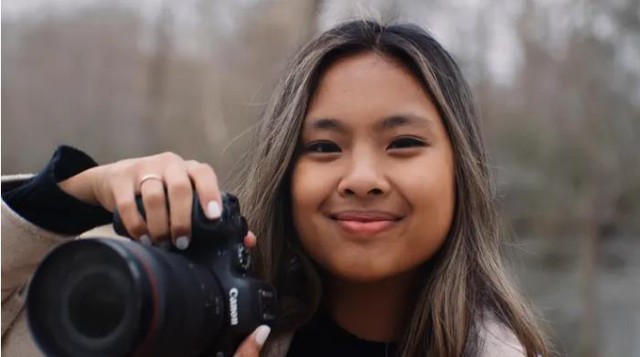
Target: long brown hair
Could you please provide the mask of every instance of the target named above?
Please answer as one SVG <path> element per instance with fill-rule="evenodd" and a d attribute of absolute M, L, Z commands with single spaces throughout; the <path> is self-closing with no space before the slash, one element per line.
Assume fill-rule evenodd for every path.
<path fill-rule="evenodd" d="M 322 283 L 316 266 L 301 248 L 291 220 L 290 172 L 297 155 L 297 145 L 306 111 L 321 75 L 337 59 L 363 52 L 372 51 L 397 60 L 408 68 L 421 83 L 438 108 L 454 150 L 456 194 L 454 219 L 445 243 L 436 255 L 425 264 L 424 282 L 414 307 L 411 320 L 399 345 L 398 354 L 404 356 L 432 355 L 437 356 L 476 355 L 479 347 L 479 323 L 489 313 L 513 332 L 529 355 L 548 355 L 546 341 L 531 312 L 506 273 L 501 257 L 501 244 L 485 151 L 479 127 L 478 116 L 470 90 L 453 58 L 433 37 L 416 25 L 382 25 L 374 21 L 358 20 L 342 24 L 321 34 L 303 47 L 288 65 L 263 113 L 249 160 L 245 164 L 236 188 L 251 228 L 259 238 L 255 259 L 260 273 L 275 285 L 281 296 L 282 322 L 274 332 L 291 332 L 304 323 L 317 311 L 322 293 Z"/>

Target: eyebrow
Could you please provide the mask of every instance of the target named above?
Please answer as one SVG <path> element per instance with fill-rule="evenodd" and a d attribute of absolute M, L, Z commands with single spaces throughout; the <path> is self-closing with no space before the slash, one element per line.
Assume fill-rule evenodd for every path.
<path fill-rule="evenodd" d="M 322 119 L 313 120 L 310 125 L 307 126 L 312 129 L 324 130 L 342 132 L 347 132 L 346 128 L 339 120 L 328 118 L 320 118 Z"/>
<path fill-rule="evenodd" d="M 383 120 L 376 124 L 375 129 L 377 131 L 385 131 L 393 129 L 404 126 L 429 127 L 434 123 L 429 119 L 424 117 L 412 114 L 400 114 L 398 115 L 394 115 L 383 119 Z"/>
<path fill-rule="evenodd" d="M 418 115 L 410 114 L 397 114 L 387 117 L 376 123 L 374 130 L 378 132 L 391 130 L 403 126 L 430 127 L 434 124 L 432 120 Z M 309 128 L 312 129 L 335 131 L 340 133 L 344 133 L 348 131 L 345 125 L 339 120 L 331 118 L 323 118 L 314 120 L 309 124 Z"/>

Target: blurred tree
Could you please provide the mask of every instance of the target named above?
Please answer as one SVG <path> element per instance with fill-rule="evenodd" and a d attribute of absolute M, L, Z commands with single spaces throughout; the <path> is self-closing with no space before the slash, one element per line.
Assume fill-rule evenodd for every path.
<path fill-rule="evenodd" d="M 144 124 L 148 129 L 150 135 L 146 135 L 142 138 L 147 140 L 146 149 L 150 152 L 160 152 L 166 150 L 167 134 L 162 129 L 164 114 L 164 109 L 167 98 L 167 94 L 169 67 L 169 62 L 174 51 L 172 30 L 173 22 L 173 13 L 166 0 L 162 0 L 160 12 L 155 24 L 153 49 L 149 59 L 147 79 L 145 113 L 142 119 Z"/>
<path fill-rule="evenodd" d="M 271 88 L 288 57 L 313 34 L 348 18 L 370 16 L 386 21 L 410 21 L 425 26 L 454 54 L 472 85 L 483 113 L 482 121 L 498 185 L 499 201 L 506 221 L 521 237 L 544 237 L 545 280 L 579 269 L 581 293 L 562 297 L 551 315 L 569 352 L 584 355 L 605 351 L 601 309 L 603 282 L 596 283 L 603 270 L 601 256 L 607 245 L 626 236 L 640 237 L 640 85 L 640 1 L 569 0 L 554 2 L 538 0 L 453 1 L 383 0 L 317 1 L 150 0 L 142 3 L 86 1 L 53 4 L 14 0 L 2 3 L 2 100 L 3 104 L 2 167 L 5 173 L 37 171 L 57 143 L 69 143 L 84 149 L 103 162 L 165 150 L 214 164 L 223 179 L 250 144 L 252 129 Z M 8 11 L 20 5 L 27 9 L 22 16 L 10 16 Z M 581 302 L 573 315 L 573 301 Z"/>

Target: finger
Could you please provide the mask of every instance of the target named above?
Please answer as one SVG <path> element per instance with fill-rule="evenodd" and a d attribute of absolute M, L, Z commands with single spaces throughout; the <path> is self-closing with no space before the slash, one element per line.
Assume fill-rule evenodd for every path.
<path fill-rule="evenodd" d="M 147 229 L 151 237 L 153 244 L 157 244 L 165 239 L 169 239 L 169 225 L 163 181 L 154 179 L 145 181 L 140 187 L 141 194 L 145 212 Z"/>
<path fill-rule="evenodd" d="M 234 357 L 258 357 L 261 349 L 265 342 L 271 330 L 269 326 L 265 325 L 261 325 L 250 335 L 246 338 L 238 348 L 235 353 Z"/>
<path fill-rule="evenodd" d="M 257 238 L 253 232 L 252 231 L 248 231 L 247 235 L 244 238 L 244 243 L 245 247 L 250 248 L 254 248 L 257 243 Z"/>
<path fill-rule="evenodd" d="M 130 237 L 136 240 L 144 241 L 146 239 L 150 243 L 147 229 L 144 221 L 138 210 L 135 200 L 134 185 L 128 182 L 120 182 L 112 189 L 115 208 L 118 212 L 121 218 L 122 222 Z"/>
<path fill-rule="evenodd" d="M 188 173 L 195 187 L 202 208 L 206 216 L 210 219 L 218 219 L 221 215 L 223 206 L 217 178 L 213 169 L 210 165 L 205 164 L 194 161 L 187 161 L 187 167 Z"/>
<path fill-rule="evenodd" d="M 165 175 L 170 211 L 170 227 L 172 239 L 175 246 L 182 250 L 186 249 L 190 243 L 191 233 L 191 219 L 193 192 L 192 185 L 188 175 L 184 168 L 178 165 L 170 166 Z"/>

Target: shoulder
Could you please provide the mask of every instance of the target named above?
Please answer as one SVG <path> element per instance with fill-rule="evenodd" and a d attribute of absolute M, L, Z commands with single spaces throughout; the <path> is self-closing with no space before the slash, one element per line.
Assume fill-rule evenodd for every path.
<path fill-rule="evenodd" d="M 515 357 L 522 357 L 526 356 L 525 350 L 513 331 L 502 323 L 496 317 L 491 314 L 487 314 L 480 324 L 478 332 L 480 345 L 479 352 L 479 356 L 484 357 L 494 356 Z"/>

